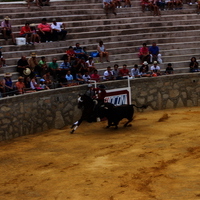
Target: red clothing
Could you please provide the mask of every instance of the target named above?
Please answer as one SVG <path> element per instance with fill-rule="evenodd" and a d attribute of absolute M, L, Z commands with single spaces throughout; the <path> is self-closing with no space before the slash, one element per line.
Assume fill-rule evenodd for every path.
<path fill-rule="evenodd" d="M 67 49 L 66 54 L 70 56 L 70 57 L 75 56 L 75 51 L 73 50 L 68 50 Z"/>
<path fill-rule="evenodd" d="M 100 76 L 97 74 L 91 74 L 91 80 L 99 81 L 100 80 Z"/>
<path fill-rule="evenodd" d="M 31 28 L 29 26 L 27 27 L 28 26 L 23 26 L 21 29 L 20 35 L 22 35 L 28 32 L 30 33 L 31 32 Z"/>
<path fill-rule="evenodd" d="M 97 92 L 98 99 L 100 100 L 104 100 L 104 98 L 105 98 L 107 94 L 106 90 L 98 88 L 94 88 L 93 90 Z"/>
<path fill-rule="evenodd" d="M 146 55 L 150 52 L 149 51 L 148 47 L 141 47 L 140 50 L 140 55 Z"/>
<path fill-rule="evenodd" d="M 121 69 L 119 70 L 119 74 L 122 76 L 128 76 L 129 75 L 129 71 L 126 67 L 126 69 Z"/>
<path fill-rule="evenodd" d="M 24 93 L 23 92 L 23 88 L 24 90 L 25 86 L 24 82 L 18 82 L 20 81 L 16 82 L 15 86 L 17 87 L 19 95 L 20 94 Z"/>
<path fill-rule="evenodd" d="M 38 29 L 40 29 L 45 32 L 50 32 L 51 30 L 51 26 L 48 24 L 42 24 L 42 23 L 38 25 Z"/>

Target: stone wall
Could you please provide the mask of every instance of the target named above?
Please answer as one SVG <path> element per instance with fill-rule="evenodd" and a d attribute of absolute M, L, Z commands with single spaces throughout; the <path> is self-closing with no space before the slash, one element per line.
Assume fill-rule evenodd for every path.
<path fill-rule="evenodd" d="M 0 99 L 0 140 L 4 140 L 14 138 L 23 135 L 31 134 L 53 128 L 59 129 L 65 126 L 70 125 L 80 117 L 80 110 L 77 109 L 77 100 L 78 94 L 83 93 L 88 86 L 84 85 L 82 86 L 78 86 L 38 92 L 37 93 L 27 94 L 11 97 L 4 98 Z M 131 80 L 132 102 L 137 105 L 148 104 L 149 106 L 147 110 L 155 110 L 180 107 L 193 106 L 199 106 L 200 102 L 199 98 L 200 92 L 200 83 L 199 79 L 200 73 L 196 73 L 192 74 L 184 74 L 167 76 L 135 79 Z M 106 87 L 110 89 L 127 86 L 127 80 L 121 81 L 105 82 Z"/>

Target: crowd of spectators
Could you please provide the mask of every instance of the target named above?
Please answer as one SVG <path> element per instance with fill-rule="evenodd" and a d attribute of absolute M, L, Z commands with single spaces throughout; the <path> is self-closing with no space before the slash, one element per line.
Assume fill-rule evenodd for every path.
<path fill-rule="evenodd" d="M 141 67 L 136 64 L 130 69 L 125 63 L 121 68 L 116 64 L 112 67 L 108 66 L 101 77 L 98 73 L 93 57 L 89 55 L 86 47 L 81 47 L 79 43 L 76 43 L 74 47 L 70 46 L 62 58 L 62 63 L 58 63 L 56 57 L 52 58 L 51 62 L 47 64 L 46 57 L 42 56 L 39 58 L 33 51 L 28 59 L 24 55 L 17 61 L 17 70 L 19 73 L 18 81 L 13 83 L 11 73 L 5 73 L 3 79 L 0 83 L 0 91 L 4 96 L 9 95 L 23 94 L 24 93 L 70 86 L 88 83 L 92 80 L 98 81 L 119 80 L 127 78 L 151 77 L 171 74 L 175 73 L 171 63 L 168 64 L 164 72 L 161 72 L 159 64 L 163 63 L 159 49 L 159 48 L 154 41 L 151 46 L 148 48 L 145 42 L 139 51 L 139 56 L 141 63 Z M 67 33 L 65 23 L 59 22 L 55 19 L 53 19 L 51 24 L 47 22 L 47 18 L 43 18 L 37 26 L 26 21 L 25 26 L 21 27 L 19 35 L 26 39 L 26 44 L 34 45 L 34 44 L 42 42 L 49 42 L 61 40 L 65 40 Z M 162 1 L 158 0 L 141 0 L 142 11 L 150 10 L 155 15 L 160 15 L 160 10 L 171 9 L 182 9 L 182 0 L 166 0 Z M 103 4 L 106 12 L 106 15 L 110 9 L 116 16 L 116 8 L 131 6 L 130 0 L 103 0 Z M 12 31 L 12 26 L 10 22 L 10 18 L 6 16 L 1 24 L 3 37 L 6 41 L 10 37 L 12 38 L 13 44 L 16 44 L 15 36 Z M 109 57 L 109 53 L 106 49 L 102 41 L 101 40 L 97 46 L 97 50 L 99 58 L 99 62 L 102 63 L 105 56 L 106 61 L 110 62 Z M 198 64 L 195 57 L 192 57 L 189 65 L 191 73 L 199 71 Z M 49 1 L 36 0 L 36 5 L 40 7 L 45 5 L 49 5 Z M 6 66 L 0 47 L 0 67 Z M 28 7 L 30 7 L 30 1 L 28 1 Z M 198 5 L 198 13 L 200 9 L 199 3 Z M 188 0 L 188 4 L 192 3 Z"/>

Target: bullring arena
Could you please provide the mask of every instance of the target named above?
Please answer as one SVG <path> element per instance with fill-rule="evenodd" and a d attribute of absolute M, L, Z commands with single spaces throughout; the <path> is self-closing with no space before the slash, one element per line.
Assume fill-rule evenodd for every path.
<path fill-rule="evenodd" d="M 70 127 L 68 126 L 60 130 L 54 129 L 40 133 L 20 137 L 9 141 L 1 142 L 0 147 L 1 154 L 0 163 L 1 178 L 0 181 L 0 200 L 61 200 L 65 199 L 80 200 L 127 200 L 156 200 L 191 200 L 200 199 L 200 176 L 199 172 L 200 154 L 200 148 L 199 141 L 200 137 L 199 126 L 199 121 L 200 107 L 187 108 L 171 109 L 160 111 L 145 111 L 136 113 L 131 127 L 123 128 L 122 126 L 125 121 L 121 122 L 118 130 L 111 128 L 105 130 L 106 121 L 93 123 L 83 123 L 77 130 L 76 134 L 70 134 Z"/>
<path fill-rule="evenodd" d="M 16 64 L 21 55 L 29 57 L 33 52 L 39 57 L 45 55 L 48 65 L 55 56 L 61 64 L 61 57 L 69 46 L 74 46 L 77 42 L 86 47 L 89 53 L 95 51 L 99 41 L 103 40 L 110 55 L 109 65 L 112 67 L 117 63 L 121 69 L 123 64 L 127 64 L 129 70 L 136 64 L 141 65 L 138 55 L 139 49 L 145 41 L 149 47 L 155 41 L 159 47 L 162 55 L 163 63 L 159 64 L 163 74 L 169 61 L 174 68 L 174 75 L 132 79 L 130 83 L 131 91 L 131 103 L 138 105 L 148 104 L 148 108 L 141 112 L 136 109 L 131 127 L 122 128 L 126 120 L 121 121 L 117 130 L 113 128 L 106 129 L 106 121 L 91 123 L 83 122 L 74 134 L 70 134 L 70 127 L 80 116 L 81 112 L 77 108 L 77 95 L 86 91 L 87 84 L 79 86 L 61 88 L 0 98 L 0 178 L 0 200 L 160 200 L 200 200 L 200 175 L 199 171 L 200 159 L 199 131 L 200 101 L 200 84 L 199 73 L 189 73 L 189 60 L 194 56 L 198 59 L 200 54 L 199 47 L 200 36 L 199 16 L 196 12 L 196 5 L 193 0 L 188 6 L 185 1 L 182 9 L 170 10 L 161 10 L 161 16 L 155 16 L 149 11 L 142 12 L 139 0 L 131 1 L 132 7 L 116 9 L 116 17 L 111 11 L 106 16 L 103 9 L 101 0 L 87 0 L 65 1 L 51 0 L 50 5 L 39 9 L 33 2 L 28 10 L 26 2 L 8 3 L 0 3 L 2 20 L 8 14 L 11 20 L 14 34 L 19 34 L 20 28 L 26 21 L 38 25 L 44 16 L 50 24 L 55 17 L 58 21 L 65 22 L 68 32 L 66 40 L 62 41 L 15 46 L 11 40 L 5 41 L 1 36 L 0 43 L 7 66 L 0 67 L 0 82 L 6 72 L 12 73 L 12 79 L 16 82 L 19 75 L 16 71 Z M 110 90 L 127 85 L 126 81 L 119 81 L 115 80 L 102 83 Z M 95 65 L 101 77 L 108 66 L 107 62 L 101 63 L 95 58 Z"/>

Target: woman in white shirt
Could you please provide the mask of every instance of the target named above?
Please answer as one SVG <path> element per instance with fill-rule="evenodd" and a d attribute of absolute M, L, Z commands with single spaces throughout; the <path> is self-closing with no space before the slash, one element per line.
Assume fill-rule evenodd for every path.
<path fill-rule="evenodd" d="M 102 62 L 103 63 L 102 59 L 104 58 L 102 57 L 106 57 L 107 62 L 111 62 L 109 60 L 109 54 L 106 50 L 104 44 L 103 46 L 103 41 L 100 41 L 98 46 L 97 49 L 98 53 L 99 51 L 99 55 L 100 57 L 99 62 Z"/>

